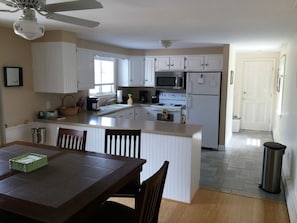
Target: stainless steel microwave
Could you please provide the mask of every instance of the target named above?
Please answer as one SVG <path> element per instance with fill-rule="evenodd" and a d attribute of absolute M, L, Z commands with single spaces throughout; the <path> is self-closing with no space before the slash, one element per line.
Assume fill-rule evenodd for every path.
<path fill-rule="evenodd" d="M 158 71 L 160 72 L 155 72 L 155 86 L 156 88 L 167 89 L 181 89 L 181 90 L 186 88 L 186 72 L 168 71 Z"/>

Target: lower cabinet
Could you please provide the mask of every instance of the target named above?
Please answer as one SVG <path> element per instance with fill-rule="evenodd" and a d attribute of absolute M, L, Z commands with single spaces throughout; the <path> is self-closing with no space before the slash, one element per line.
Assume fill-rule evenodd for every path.
<path fill-rule="evenodd" d="M 156 119 L 153 114 L 152 115 L 151 109 L 148 105 L 148 107 L 144 106 L 139 106 L 141 107 L 136 107 L 134 110 L 134 120 L 142 120 L 155 121 Z"/>

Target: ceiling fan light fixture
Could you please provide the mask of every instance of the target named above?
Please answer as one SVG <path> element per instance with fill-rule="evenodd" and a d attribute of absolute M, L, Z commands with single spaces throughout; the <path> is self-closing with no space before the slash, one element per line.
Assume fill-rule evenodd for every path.
<path fill-rule="evenodd" d="M 33 40 L 39 38 L 43 36 L 45 31 L 44 25 L 39 23 L 35 21 L 28 20 L 24 20 L 20 19 L 13 24 L 14 33 L 28 40 Z"/>
<path fill-rule="evenodd" d="M 161 40 L 160 42 L 163 47 L 167 48 L 171 46 L 172 45 L 172 41 L 170 40 Z"/>
<path fill-rule="evenodd" d="M 35 15 L 35 11 L 33 9 L 29 8 L 25 8 L 23 11 L 24 14 L 13 24 L 14 33 L 28 40 L 33 40 L 41 37 L 44 35 L 45 29 L 43 24 L 38 23 Z"/>

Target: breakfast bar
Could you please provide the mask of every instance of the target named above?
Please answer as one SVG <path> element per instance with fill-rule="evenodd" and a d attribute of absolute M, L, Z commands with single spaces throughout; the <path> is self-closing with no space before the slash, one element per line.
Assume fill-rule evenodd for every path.
<path fill-rule="evenodd" d="M 200 173 L 201 148 L 202 126 L 151 121 L 133 120 L 118 118 L 114 118 L 98 116 L 95 112 L 82 112 L 77 115 L 68 117 L 62 120 L 49 120 L 41 119 L 36 123 L 36 127 L 41 126 L 47 128 L 47 138 L 46 143 L 52 145 L 56 144 L 57 130 L 59 127 L 68 128 L 74 128 L 80 130 L 87 130 L 87 135 L 86 150 L 94 152 L 103 153 L 105 129 L 111 128 L 128 129 L 141 129 L 141 157 L 147 161 L 144 165 L 141 174 L 141 182 L 154 173 L 163 162 L 164 160 L 168 160 L 170 163 L 164 190 L 163 197 L 168 199 L 175 200 L 186 203 L 191 203 L 192 199 L 199 187 Z"/>

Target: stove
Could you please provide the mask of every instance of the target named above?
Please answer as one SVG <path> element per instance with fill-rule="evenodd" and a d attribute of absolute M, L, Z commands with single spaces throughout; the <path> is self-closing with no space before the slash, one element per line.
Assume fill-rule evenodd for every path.
<path fill-rule="evenodd" d="M 160 93 L 159 98 L 159 103 L 155 104 L 152 104 L 151 107 L 153 109 L 164 109 L 173 110 L 177 111 L 182 109 L 186 104 L 186 94 L 182 93 L 171 93 L 163 92 L 165 93 Z"/>
<path fill-rule="evenodd" d="M 182 93 L 175 93 L 162 92 L 159 96 L 159 103 L 153 104 L 151 106 L 151 111 L 155 113 L 154 115 L 156 116 L 156 120 L 161 121 L 168 121 L 176 123 L 181 123 L 182 108 L 183 109 L 185 109 L 186 105 L 186 94 Z"/>

